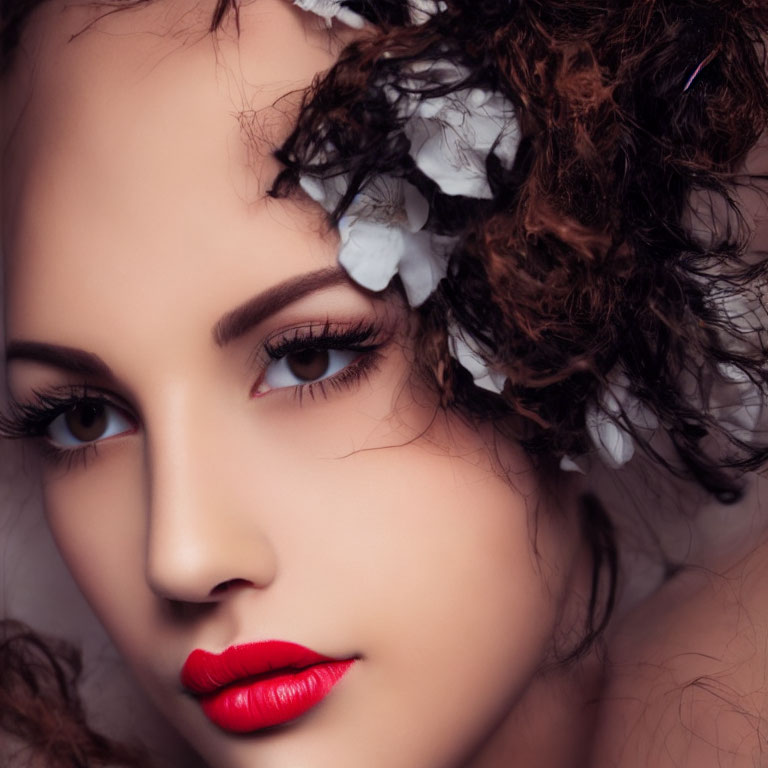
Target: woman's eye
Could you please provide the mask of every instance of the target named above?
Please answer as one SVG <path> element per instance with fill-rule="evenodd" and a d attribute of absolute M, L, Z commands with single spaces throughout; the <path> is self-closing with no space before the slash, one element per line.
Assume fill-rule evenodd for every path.
<path fill-rule="evenodd" d="M 51 421 L 47 429 L 47 436 L 50 442 L 60 448 L 74 448 L 134 430 L 134 424 L 117 408 L 107 403 L 92 401 L 84 401 L 70 407 Z"/>
<path fill-rule="evenodd" d="M 288 353 L 282 357 L 271 362 L 267 368 L 258 391 L 262 393 L 272 389 L 298 386 L 322 380 L 334 375 L 355 361 L 361 354 L 359 350 L 352 350 L 316 348 L 312 347 Z"/>

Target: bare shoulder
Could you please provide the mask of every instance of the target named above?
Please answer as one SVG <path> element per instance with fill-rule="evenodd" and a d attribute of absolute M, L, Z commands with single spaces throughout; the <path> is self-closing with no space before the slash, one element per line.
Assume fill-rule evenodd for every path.
<path fill-rule="evenodd" d="M 678 575 L 624 619 L 609 640 L 608 676 L 600 704 L 592 768 L 749 768 L 768 765 L 768 544 L 762 543 L 722 572 L 694 568 Z"/>

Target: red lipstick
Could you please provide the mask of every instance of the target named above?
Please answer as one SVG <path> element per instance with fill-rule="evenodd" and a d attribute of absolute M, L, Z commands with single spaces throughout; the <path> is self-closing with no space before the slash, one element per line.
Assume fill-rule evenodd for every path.
<path fill-rule="evenodd" d="M 231 646 L 218 655 L 198 649 L 191 652 L 181 670 L 181 684 L 197 697 L 206 716 L 219 727 L 232 733 L 248 733 L 285 723 L 297 718 L 322 701 L 353 663 L 355 659 L 336 659 L 324 656 L 297 644 L 280 641 L 268 641 Z"/>

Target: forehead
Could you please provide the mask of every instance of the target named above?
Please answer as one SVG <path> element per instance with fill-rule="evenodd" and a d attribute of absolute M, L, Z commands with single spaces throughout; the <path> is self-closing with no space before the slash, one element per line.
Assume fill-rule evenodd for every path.
<path fill-rule="evenodd" d="M 240 33 L 226 28 L 215 39 L 207 33 L 214 4 L 161 1 L 98 17 L 91 6 L 55 2 L 44 7 L 32 21 L 15 68 L 6 85 L 3 168 L 3 249 L 14 294 L 48 307 L 57 302 L 67 309 L 61 287 L 79 275 L 78 289 L 90 296 L 105 292 L 105 281 L 120 279 L 122 291 L 140 296 L 148 278 L 174 285 L 216 261 L 223 267 L 259 256 L 260 272 L 270 263 L 274 281 L 301 267 L 287 264 L 296 253 L 308 253 L 296 240 L 306 240 L 288 203 L 269 203 L 264 194 L 278 169 L 268 152 L 289 127 L 296 98 L 281 98 L 303 88 L 335 59 L 334 44 L 323 29 L 285 0 L 258 0 L 241 8 Z M 298 218 L 317 234 L 319 222 Z"/>
<path fill-rule="evenodd" d="M 227 27 L 213 38 L 208 32 L 213 2 L 195 4 L 159 0 L 110 12 L 99 4 L 45 3 L 30 20 L 13 71 L 3 84 L 3 161 L 12 166 L 27 162 L 30 145 L 36 155 L 64 150 L 81 151 L 84 143 L 100 149 L 132 134 L 144 140 L 159 126 L 182 135 L 191 133 L 193 123 L 203 117 L 234 122 L 269 107 L 285 92 L 303 87 L 312 75 L 332 62 L 331 40 L 305 25 L 306 18 L 285 0 L 258 0 L 241 8 L 241 33 Z M 260 120 L 262 129 L 271 121 Z"/>

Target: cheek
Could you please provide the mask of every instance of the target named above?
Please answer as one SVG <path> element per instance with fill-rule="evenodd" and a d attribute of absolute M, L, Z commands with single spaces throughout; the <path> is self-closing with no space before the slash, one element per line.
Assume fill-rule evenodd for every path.
<path fill-rule="evenodd" d="M 146 626 L 151 599 L 143 575 L 145 540 L 145 507 L 141 463 L 137 454 L 118 457 L 109 455 L 113 446 L 106 446 L 100 450 L 98 472 L 73 468 L 66 472 L 60 468 L 45 469 L 43 488 L 45 507 L 49 525 L 59 548 L 81 590 L 110 633 L 119 642 L 130 634 L 130 627 Z"/>
<path fill-rule="evenodd" d="M 562 515 L 541 502 L 536 479 L 523 455 L 510 448 L 505 464 L 514 470 L 512 486 L 492 469 L 482 436 L 453 423 L 446 435 L 424 434 L 421 410 L 400 412 L 405 428 L 372 438 L 373 447 L 361 448 L 362 434 L 373 435 L 379 414 L 367 414 L 364 431 L 346 402 L 346 418 L 357 425 L 358 437 L 346 451 L 320 450 L 311 439 L 295 440 L 289 428 L 281 440 L 267 425 L 244 436 L 208 455 L 218 457 L 215 488 L 209 496 L 202 473 L 195 474 L 198 495 L 213 500 L 237 500 L 238 514 L 219 536 L 221 556 L 232 552 L 232 536 L 264 534 L 276 556 L 277 576 L 267 588 L 240 592 L 194 624 L 176 620 L 145 580 L 148 521 L 153 513 L 148 500 L 147 472 L 139 441 L 103 445 L 93 466 L 64 473 L 50 469 L 45 484 L 46 507 L 53 533 L 80 586 L 116 642 L 164 711 L 192 736 L 200 728 L 198 711 L 178 698 L 178 671 L 187 653 L 197 643 L 269 635 L 292 639 L 342 655 L 355 654 L 361 659 L 329 710 L 342 716 L 319 721 L 310 745 L 346 765 L 340 755 L 354 752 L 361 766 L 377 744 L 384 752 L 395 733 L 404 766 L 443 765 L 484 740 L 523 694 L 550 650 L 571 547 Z M 200 748 L 220 755 L 219 735 L 201 737 Z M 296 764 L 312 764 L 301 740 L 296 740 Z M 351 426 L 324 411 L 326 424 Z M 243 744 L 242 766 L 251 764 L 250 746 Z M 275 745 L 275 766 L 286 757 Z M 324 420 L 308 407 L 305 418 Z M 243 456 L 260 456 L 257 465 L 243 460 Z M 241 754 L 227 740 L 226 749 Z"/>
<path fill-rule="evenodd" d="M 366 702 L 367 716 L 355 725 L 361 743 L 376 743 L 382 731 L 396 732 L 405 765 L 442 765 L 444 758 L 483 740 L 525 691 L 550 650 L 564 577 L 551 565 L 567 554 L 557 535 L 557 511 L 537 506 L 527 462 L 518 458 L 518 489 L 512 488 L 475 455 L 448 456 L 434 447 L 414 445 L 359 454 L 348 459 L 347 472 L 306 479 L 315 489 L 336 486 L 336 498 L 322 510 L 331 551 L 327 553 L 327 566 L 312 574 L 316 588 L 303 608 L 318 626 L 335 621 L 365 657 L 358 674 L 366 689 L 377 693 Z M 296 550 L 297 559 L 313 556 Z M 423 760 L 410 761 L 424 749 Z"/>

